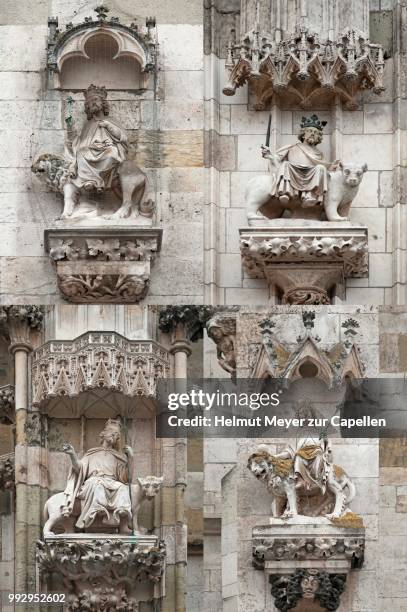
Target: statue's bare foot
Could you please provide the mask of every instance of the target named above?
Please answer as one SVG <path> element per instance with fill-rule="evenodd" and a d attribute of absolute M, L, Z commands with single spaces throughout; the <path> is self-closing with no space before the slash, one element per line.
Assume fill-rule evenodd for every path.
<path fill-rule="evenodd" d="M 284 195 L 279 196 L 279 201 L 282 203 L 280 204 L 287 205 L 289 203 L 290 199 L 288 195 L 286 194 L 282 194 Z"/>
<path fill-rule="evenodd" d="M 319 203 L 318 197 L 309 192 L 305 192 L 302 196 L 301 201 L 301 205 L 303 208 L 312 207 Z"/>

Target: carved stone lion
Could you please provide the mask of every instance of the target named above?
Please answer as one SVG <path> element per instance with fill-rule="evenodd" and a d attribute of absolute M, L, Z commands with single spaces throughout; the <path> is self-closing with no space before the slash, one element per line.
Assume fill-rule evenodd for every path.
<path fill-rule="evenodd" d="M 265 448 L 260 448 L 248 458 L 248 467 L 257 479 L 264 483 L 273 496 L 271 510 L 272 516 L 276 518 L 290 518 L 301 514 L 298 509 L 301 498 L 315 497 L 314 509 L 311 516 L 323 515 L 330 519 L 340 518 L 346 512 L 348 504 L 352 501 L 356 492 L 355 486 L 346 473 L 341 467 L 333 464 L 327 464 L 325 469 L 326 483 L 324 494 L 316 483 L 314 487 L 308 487 L 294 471 L 294 463 L 292 459 L 284 459 L 271 455 Z M 332 511 L 327 513 L 323 511 L 328 507 L 332 507 L 332 495 L 334 501 Z M 343 491 L 348 488 L 348 495 Z"/>

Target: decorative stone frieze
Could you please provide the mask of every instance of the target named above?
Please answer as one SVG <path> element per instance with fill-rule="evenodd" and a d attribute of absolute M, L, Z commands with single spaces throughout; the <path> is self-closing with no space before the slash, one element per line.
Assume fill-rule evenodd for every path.
<path fill-rule="evenodd" d="M 5 455 L 0 455 L 0 490 L 9 489 L 15 489 L 15 460 L 14 453 L 10 453 Z"/>
<path fill-rule="evenodd" d="M 270 222 L 270 226 L 259 228 L 240 228 L 240 247 L 244 269 L 247 275 L 252 278 L 266 278 L 269 284 L 278 290 L 283 304 L 329 304 L 334 293 L 341 294 L 346 277 L 368 277 L 368 240 L 366 227 L 347 223 L 342 224 L 323 222 L 315 223 L 285 220 Z"/>
<path fill-rule="evenodd" d="M 313 610 L 312 603 L 316 604 L 315 609 L 337 610 L 340 604 L 340 596 L 344 592 L 349 571 L 363 567 L 365 544 L 365 533 L 363 528 L 345 528 L 330 524 L 326 519 L 314 518 L 310 524 L 304 524 L 299 517 L 290 521 L 274 520 L 272 525 L 254 527 L 252 537 L 253 568 L 264 572 L 268 575 L 275 606 L 279 610 L 286 611 L 292 609 L 304 599 L 308 602 L 307 610 Z"/>
<path fill-rule="evenodd" d="M 139 340 L 128 340 L 119 334 L 104 332 L 88 332 L 72 341 L 49 341 L 34 352 L 32 365 L 33 405 L 37 406 L 46 400 L 61 396 L 74 397 L 85 391 L 102 388 L 114 391 L 119 391 L 124 395 L 131 397 L 142 396 L 155 397 L 157 380 L 169 375 L 169 359 L 168 352 L 156 342 Z"/>
<path fill-rule="evenodd" d="M 146 87 L 148 82 L 148 74 L 155 70 L 158 47 L 156 43 L 155 26 L 155 19 L 151 17 L 146 19 L 146 27 L 144 28 L 133 22 L 128 26 L 121 23 L 118 17 L 108 17 L 109 9 L 102 5 L 95 9 L 96 18 L 86 17 L 80 24 L 67 23 L 64 30 L 58 29 L 58 18 L 53 17 L 48 19 L 48 43 L 47 64 L 50 86 L 57 88 L 61 87 L 60 75 L 66 61 L 74 57 L 90 60 L 86 47 L 88 42 L 96 36 L 101 35 L 111 38 L 112 44 L 117 44 L 117 52 L 114 59 L 125 57 L 132 58 L 139 64 L 143 78 L 142 87 Z"/>
<path fill-rule="evenodd" d="M 275 324 L 273 320 L 267 318 L 259 323 L 262 336 L 262 342 L 260 346 L 252 345 L 250 360 L 251 372 L 250 376 L 255 379 L 270 377 L 294 381 L 302 378 L 302 369 L 304 365 L 311 364 L 315 371 L 315 377 L 323 380 L 329 389 L 339 388 L 347 376 L 357 380 L 363 378 L 365 374 L 365 367 L 360 358 L 360 350 L 355 341 L 357 336 L 358 322 L 351 318 L 344 321 L 342 325 L 344 332 L 345 340 L 328 348 L 319 346 L 320 339 L 314 331 L 315 312 L 304 311 L 303 316 L 303 321 L 305 333 L 297 338 L 297 347 L 293 350 L 278 339 L 274 331 Z"/>
<path fill-rule="evenodd" d="M 331 103 L 338 97 L 342 100 L 348 110 L 357 109 L 357 95 L 368 88 L 379 94 L 383 91 L 384 53 L 381 45 L 371 43 L 364 32 L 348 27 L 334 40 L 320 39 L 319 35 L 301 24 L 294 33 L 287 34 L 281 39 L 263 32 L 258 18 L 254 29 L 244 34 L 238 42 L 234 39 L 229 40 L 226 64 L 226 83 L 223 89 L 224 95 L 233 96 L 238 88 L 248 82 L 254 95 L 256 110 L 264 110 L 273 96 L 287 104 L 299 105 L 303 108 L 311 108 L 316 102 L 322 106 Z"/>
<path fill-rule="evenodd" d="M 82 610 L 110 612 L 118 610 L 125 612 L 137 612 L 139 608 L 138 588 L 151 585 L 151 594 L 148 599 L 156 599 L 162 596 L 162 580 L 165 570 L 166 544 L 153 535 L 140 535 L 134 536 L 78 534 L 47 537 L 44 541 L 37 542 L 36 559 L 42 581 L 49 581 L 53 574 L 59 574 L 68 590 L 67 609 L 70 612 Z"/>
<path fill-rule="evenodd" d="M 15 393 L 14 386 L 10 385 L 6 385 L 1 387 L 0 388 L 0 424 L 7 424 L 14 423 L 15 419 Z"/>
<path fill-rule="evenodd" d="M 262 537 L 262 528 L 255 528 L 253 532 L 253 564 L 256 569 L 264 569 L 267 562 L 294 560 L 323 560 L 332 559 L 350 562 L 350 568 L 358 568 L 362 566 L 364 558 L 365 544 L 365 537 L 357 533 L 349 535 L 337 532 L 335 537 L 318 537 L 312 534 L 309 526 L 303 531 L 307 532 L 303 537 L 299 537 L 295 534 L 287 537 Z"/>
<path fill-rule="evenodd" d="M 45 231 L 45 249 L 55 264 L 59 288 L 65 299 L 74 303 L 138 303 L 146 296 L 150 280 L 151 268 L 155 257 L 161 247 L 162 229 L 132 228 L 115 228 L 102 230 L 97 228 L 55 229 Z"/>

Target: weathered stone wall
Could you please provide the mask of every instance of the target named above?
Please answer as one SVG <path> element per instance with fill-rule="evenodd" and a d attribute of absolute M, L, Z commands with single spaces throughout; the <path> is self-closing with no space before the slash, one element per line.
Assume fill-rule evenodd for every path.
<path fill-rule="evenodd" d="M 155 1 L 146 3 L 117 0 L 109 3 L 110 15 L 119 17 L 128 24 L 137 16 L 141 25 L 147 15 L 156 15 L 159 47 L 158 74 L 150 79 L 156 86 L 143 93 L 127 91 L 110 91 L 108 97 L 112 101 L 111 116 L 122 122 L 137 150 L 136 159 L 147 172 L 150 192 L 157 202 L 157 226 L 165 228 L 161 253 L 155 264 L 147 301 L 151 303 L 202 302 L 203 218 L 203 101 L 202 8 L 200 0 L 189 1 L 181 0 L 171 3 L 171 9 Z M 61 211 L 62 196 L 50 192 L 30 173 L 30 166 L 38 155 L 45 152 L 63 152 L 65 111 L 63 102 L 71 92 L 47 91 L 46 78 L 47 17 L 58 16 L 60 28 L 70 21 L 76 24 L 92 14 L 94 8 L 78 0 L 67 4 L 60 1 L 15 3 L 7 0 L 2 8 L 0 20 L 0 141 L 0 224 L 2 238 L 0 248 L 0 302 L 54 303 L 63 301 L 56 287 L 56 274 L 44 250 L 43 232 L 45 227 L 50 227 Z M 81 95 L 74 93 L 74 116 L 83 119 Z"/>
<path fill-rule="evenodd" d="M 378 587 L 383 610 L 391 609 L 397 612 L 404 610 L 407 605 L 407 593 L 405 587 L 405 576 L 407 569 L 407 560 L 404 552 L 407 546 L 407 441 L 405 437 L 380 440 L 380 501 L 379 524 L 379 564 L 380 570 Z M 379 319 L 380 347 L 380 370 L 387 376 L 404 377 L 407 370 L 406 348 L 407 332 L 407 313 L 405 307 L 381 308 Z"/>
<path fill-rule="evenodd" d="M 372 36 L 380 29 L 387 54 L 384 82 L 386 89 L 380 96 L 369 92 L 363 92 L 357 111 L 346 111 L 339 104 L 329 109 L 314 104 L 306 111 L 299 107 L 271 106 L 272 125 L 271 150 L 295 141 L 302 115 L 315 112 L 328 123 L 321 149 L 329 159 L 368 163 L 368 169 L 350 213 L 350 221 L 367 225 L 369 233 L 369 278 L 348 279 L 345 303 L 383 304 L 404 303 L 403 238 L 399 229 L 404 227 L 403 195 L 404 158 L 403 154 L 404 128 L 402 118 L 405 93 L 402 86 L 405 60 L 403 37 L 403 3 L 373 2 L 370 7 L 374 14 Z M 245 207 L 245 188 L 250 177 L 267 172 L 267 164 L 260 155 L 260 146 L 264 144 L 270 112 L 253 110 L 254 99 L 249 98 L 248 85 L 238 88 L 234 96 L 224 96 L 226 43 L 232 28 L 236 29 L 236 39 L 240 41 L 239 16 L 240 3 L 211 2 L 205 12 L 205 117 L 208 209 L 211 221 L 204 224 L 208 238 L 206 246 L 212 263 L 206 274 L 206 285 L 211 288 L 208 294 L 219 304 L 262 304 L 275 299 L 269 292 L 266 280 L 245 278 L 242 273 L 238 228 L 247 226 Z M 363 3 L 353 3 L 354 7 L 361 7 Z"/>
<path fill-rule="evenodd" d="M 205 599 L 214 611 L 237 610 L 257 612 L 276 609 L 264 573 L 252 568 L 251 532 L 254 526 L 268 524 L 270 515 L 270 497 L 247 469 L 247 458 L 264 439 L 207 439 L 204 446 L 205 496 L 204 517 L 210 536 L 205 538 L 204 568 L 207 575 Z M 332 439 L 334 461 L 343 467 L 355 483 L 358 493 L 350 508 L 362 516 L 366 529 L 366 557 L 363 569 L 350 573 L 339 611 L 344 612 L 367 610 L 378 611 L 380 592 L 378 581 L 380 558 L 378 543 L 379 495 L 379 444 L 376 439 Z M 333 307 L 315 308 L 315 326 L 312 332 L 319 336 L 318 347 L 323 351 L 344 340 L 342 323 L 350 317 L 358 321 L 356 342 L 360 351 L 360 359 L 366 367 L 366 377 L 377 377 L 379 370 L 379 313 L 376 307 Z M 259 322 L 267 316 L 275 323 L 273 335 L 291 351 L 298 347 L 297 337 L 304 333 L 300 307 L 280 307 L 262 308 L 242 307 L 237 316 L 236 353 L 238 376 L 249 376 L 249 356 L 253 347 L 261 341 Z M 289 444 L 295 444 L 295 440 L 278 438 L 266 440 L 275 452 L 280 452 Z M 215 371 L 214 359 L 208 354 L 208 371 Z M 317 404 L 318 398 L 312 396 L 313 407 Z M 209 530 L 218 524 L 218 533 Z"/>

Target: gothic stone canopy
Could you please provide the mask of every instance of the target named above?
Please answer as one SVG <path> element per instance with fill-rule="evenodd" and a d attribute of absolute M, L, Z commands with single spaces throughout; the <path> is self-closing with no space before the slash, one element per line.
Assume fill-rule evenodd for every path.
<path fill-rule="evenodd" d="M 32 365 L 33 405 L 40 406 L 57 398 L 74 398 L 83 393 L 102 389 L 119 393 L 130 398 L 139 396 L 155 397 L 157 380 L 167 377 L 169 372 L 169 353 L 155 341 L 129 340 L 114 332 L 105 332 L 101 333 L 89 332 L 72 341 L 49 341 L 34 352 Z"/>
<path fill-rule="evenodd" d="M 65 62 L 72 57 L 78 57 L 90 60 L 85 47 L 93 37 L 100 35 L 108 36 L 116 43 L 117 49 L 114 59 L 126 57 L 135 59 L 140 66 L 142 71 L 146 76 L 155 69 L 157 47 L 155 37 L 155 18 L 146 19 L 146 29 L 133 22 L 128 26 L 121 23 L 118 17 L 108 17 L 109 8 L 102 6 L 95 8 L 96 18 L 87 17 L 79 24 L 68 23 L 63 31 L 58 29 L 58 18 L 49 18 L 48 23 L 49 30 L 48 39 L 48 54 L 47 65 L 50 77 L 54 77 L 54 86 L 59 88 L 60 84 L 59 76 Z"/>
<path fill-rule="evenodd" d="M 275 95 L 293 104 L 300 104 L 302 108 L 311 108 L 318 100 L 318 104 L 331 102 L 337 97 L 343 100 L 348 111 L 357 108 L 357 94 L 366 89 L 372 89 L 376 94 L 383 91 L 384 52 L 381 45 L 372 44 L 364 33 L 356 29 L 348 28 L 339 35 L 336 40 L 321 40 L 318 34 L 301 25 L 295 32 L 279 41 L 262 33 L 258 21 L 253 31 L 246 33 L 240 41 L 229 40 L 226 64 L 227 82 L 222 93 L 231 96 L 235 94 L 236 89 L 249 82 L 255 97 L 257 110 L 263 110 Z"/>

